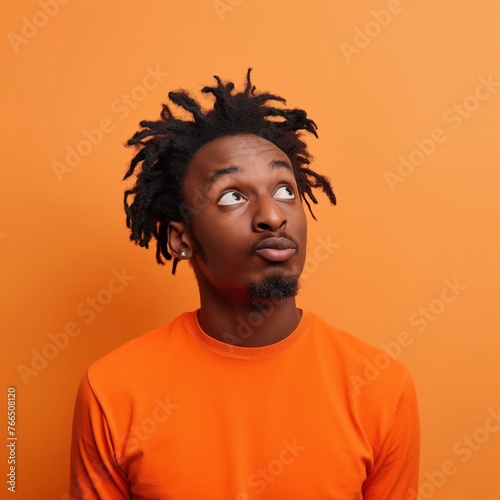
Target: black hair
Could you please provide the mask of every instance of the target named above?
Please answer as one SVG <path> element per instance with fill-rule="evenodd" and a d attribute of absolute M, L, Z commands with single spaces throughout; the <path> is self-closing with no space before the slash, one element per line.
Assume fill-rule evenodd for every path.
<path fill-rule="evenodd" d="M 140 121 L 141 128 L 125 143 L 129 146 L 135 146 L 139 149 L 123 179 L 130 177 L 138 164 L 142 164 L 133 187 L 125 191 L 124 200 L 127 227 L 131 230 L 130 239 L 139 245 L 147 248 L 152 237 L 157 240 L 156 257 L 158 263 L 164 264 L 163 257 L 168 261 L 173 257 L 168 250 L 168 225 L 170 221 L 189 220 L 189 214 L 182 198 L 182 183 L 189 163 L 194 154 L 205 144 L 219 137 L 246 133 L 255 134 L 273 143 L 287 155 L 292 164 L 301 200 L 303 200 L 314 218 L 309 200 L 317 205 L 317 200 L 313 193 L 312 188 L 321 188 L 332 204 L 336 205 L 336 198 L 328 179 L 309 168 L 311 157 L 299 135 L 303 129 L 317 137 L 317 126 L 302 109 L 285 109 L 269 105 L 269 101 L 286 102 L 282 97 L 268 93 L 256 93 L 250 78 L 251 69 L 247 70 L 244 92 L 233 93 L 234 86 L 232 82 L 223 83 L 218 76 L 213 76 L 218 84 L 213 87 L 206 86 L 200 91 L 205 94 L 213 94 L 215 101 L 211 110 L 204 112 L 198 103 L 184 90 L 169 92 L 168 97 L 176 105 L 191 113 L 193 119 L 183 120 L 174 116 L 167 104 L 163 104 L 160 119 L 156 121 Z M 172 273 L 174 274 L 178 260 L 174 258 Z"/>

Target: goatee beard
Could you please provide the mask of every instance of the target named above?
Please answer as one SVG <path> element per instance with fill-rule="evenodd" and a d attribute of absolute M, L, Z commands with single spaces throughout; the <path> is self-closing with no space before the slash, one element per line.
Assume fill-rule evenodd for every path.
<path fill-rule="evenodd" d="M 265 300 L 274 299 L 284 299 L 296 296 L 298 292 L 299 286 L 298 277 L 290 276 L 284 276 L 280 274 L 276 274 L 259 282 L 250 282 L 246 284 L 247 290 L 251 297 L 255 299 Z"/>

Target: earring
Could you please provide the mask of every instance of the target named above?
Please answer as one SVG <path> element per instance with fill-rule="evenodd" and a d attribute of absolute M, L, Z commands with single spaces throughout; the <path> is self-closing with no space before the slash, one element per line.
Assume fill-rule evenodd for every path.
<path fill-rule="evenodd" d="M 180 253 L 181 257 L 184 258 L 185 258 L 187 254 L 186 253 L 183 249 Z"/>

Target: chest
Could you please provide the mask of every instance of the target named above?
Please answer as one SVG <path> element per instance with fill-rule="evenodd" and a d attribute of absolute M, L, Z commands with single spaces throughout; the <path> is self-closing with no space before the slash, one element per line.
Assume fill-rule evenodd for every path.
<path fill-rule="evenodd" d="M 357 417 L 355 407 L 341 382 L 327 380 L 314 370 L 304 369 L 256 372 L 243 368 L 205 377 L 194 374 L 190 377 L 171 377 L 160 393 L 147 396 L 152 403 L 137 405 L 143 410 L 134 414 L 127 429 L 120 430 L 126 435 L 121 463 L 131 483 L 135 499 L 182 499 L 189 498 L 250 500 L 256 498 L 324 498 L 361 499 L 362 484 L 372 460 L 370 444 Z"/>

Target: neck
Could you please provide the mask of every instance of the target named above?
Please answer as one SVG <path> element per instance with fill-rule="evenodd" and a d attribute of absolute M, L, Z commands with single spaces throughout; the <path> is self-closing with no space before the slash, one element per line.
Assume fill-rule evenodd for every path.
<path fill-rule="evenodd" d="M 198 314 L 198 318 L 201 328 L 209 335 L 222 342 L 245 347 L 259 347 L 273 344 L 282 340 L 294 331 L 301 319 L 302 311 L 296 308 L 295 298 L 260 300 L 252 299 L 245 301 L 232 301 L 227 297 L 215 297 L 210 294 L 204 294 L 200 289 L 200 298 L 201 306 Z"/>

